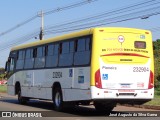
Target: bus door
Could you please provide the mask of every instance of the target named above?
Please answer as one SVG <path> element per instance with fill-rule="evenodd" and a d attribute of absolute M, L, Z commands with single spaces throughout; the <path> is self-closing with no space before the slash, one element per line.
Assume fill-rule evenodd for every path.
<path fill-rule="evenodd" d="M 34 93 L 33 95 L 34 91 L 33 89 L 34 85 L 34 80 L 33 82 L 34 78 L 33 79 L 34 74 L 33 76 L 34 72 L 32 71 L 26 71 L 25 75 L 26 73 L 26 78 L 24 82 L 24 83 L 27 87 L 27 93 L 28 97 L 34 97 Z"/>

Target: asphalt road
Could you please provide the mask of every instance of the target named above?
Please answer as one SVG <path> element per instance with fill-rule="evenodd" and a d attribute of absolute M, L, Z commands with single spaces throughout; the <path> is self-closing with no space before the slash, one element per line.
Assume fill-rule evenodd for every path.
<path fill-rule="evenodd" d="M 24 117 L 26 114 L 26 116 L 30 115 L 31 116 L 36 114 L 34 114 L 35 112 L 38 117 L 42 116 L 42 119 L 63 120 L 113 120 L 117 119 L 124 120 L 124 116 L 131 116 L 129 117 L 125 117 L 125 119 L 134 120 L 133 114 L 140 116 L 135 118 L 137 119 L 144 119 L 145 117 L 145 120 L 155 119 L 159 120 L 160 118 L 160 117 L 146 117 L 146 115 L 153 115 L 160 114 L 160 111 L 157 111 L 149 109 L 138 108 L 122 106 L 116 106 L 111 113 L 99 113 L 95 110 L 93 106 L 88 107 L 82 106 L 77 106 L 76 108 L 72 109 L 66 109 L 65 111 L 61 112 L 57 112 L 53 110 L 52 102 L 44 101 L 32 100 L 25 105 L 19 105 L 16 97 L 9 96 L 5 94 L 0 94 L 0 116 L 3 114 L 1 113 L 7 111 L 12 111 L 12 116 L 16 117 L 15 118 L 11 118 L 12 120 L 14 119 L 16 120 L 21 118 L 18 117 L 17 119 L 16 115 L 19 115 Z M 31 119 L 36 119 L 40 120 L 40 118 L 28 118 Z M 116 116 L 116 117 L 110 117 L 113 116 Z M 2 118 L 5 119 L 9 119 L 7 118 Z M 27 118 L 22 118 L 25 119 L 29 119 Z M 117 117 L 117 116 L 120 116 L 122 117 Z M 13 112 L 14 110 L 15 114 Z M 15 113 L 20 113 L 18 114 Z"/>

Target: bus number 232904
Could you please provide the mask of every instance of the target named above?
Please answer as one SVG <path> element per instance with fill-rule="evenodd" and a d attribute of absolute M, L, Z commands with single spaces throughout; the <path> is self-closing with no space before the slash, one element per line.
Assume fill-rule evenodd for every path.
<path fill-rule="evenodd" d="M 147 67 L 133 67 L 133 72 L 149 72 L 149 68 Z"/>

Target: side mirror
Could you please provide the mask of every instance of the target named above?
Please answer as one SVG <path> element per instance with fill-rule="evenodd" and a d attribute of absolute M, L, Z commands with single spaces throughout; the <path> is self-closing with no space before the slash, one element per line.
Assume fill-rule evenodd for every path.
<path fill-rule="evenodd" d="M 6 73 L 9 72 L 9 67 L 11 60 L 10 56 L 9 58 L 8 56 L 8 61 L 6 61 L 5 67 L 5 71 Z"/>
<path fill-rule="evenodd" d="M 5 72 L 9 71 L 8 70 L 8 60 L 5 65 Z"/>
<path fill-rule="evenodd" d="M 6 63 L 8 62 L 8 64 L 11 60 L 10 56 L 9 58 L 8 56 L 8 61 Z"/>

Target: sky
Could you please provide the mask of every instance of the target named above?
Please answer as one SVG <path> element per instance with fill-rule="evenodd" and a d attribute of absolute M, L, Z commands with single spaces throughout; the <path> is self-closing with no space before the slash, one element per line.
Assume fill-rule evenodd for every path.
<path fill-rule="evenodd" d="M 53 10 L 72 4 L 85 0 L 0 0 L 0 33 L 2 33 L 15 26 L 25 21 L 29 18 L 35 15 L 36 15 L 42 10 L 45 12 Z M 48 26 L 48 27 L 65 23 L 69 21 L 73 21 L 81 19 L 90 16 L 95 15 L 109 11 L 117 9 L 136 3 L 138 3 L 145 0 L 98 0 L 82 6 L 81 6 L 70 9 L 60 11 L 47 15 L 44 16 L 44 26 Z M 8 47 L 9 44 L 12 43 L 17 40 L 21 37 L 27 35 L 28 35 L 34 31 L 40 30 L 41 24 L 41 17 L 37 17 L 37 18 L 30 22 L 18 28 L 13 31 L 2 36 L 0 36 L 0 67 L 5 67 L 5 63 L 9 54 L 11 47 Z M 145 29 L 149 30 L 155 28 L 160 27 L 160 14 L 154 16 L 152 16 L 147 19 L 138 19 L 115 23 L 103 25 L 105 27 L 129 27 L 134 28 Z M 160 31 L 158 28 L 159 31 L 154 31 L 152 32 L 153 38 L 153 40 L 160 38 Z M 53 32 L 52 34 L 46 35 L 44 37 L 45 39 L 59 35 L 66 34 L 64 33 L 55 34 Z M 28 41 L 28 42 L 37 41 L 38 39 L 33 38 Z M 59 27 L 55 28 L 53 29 L 59 29 L 57 28 Z M 91 22 L 90 20 L 88 23 Z"/>

